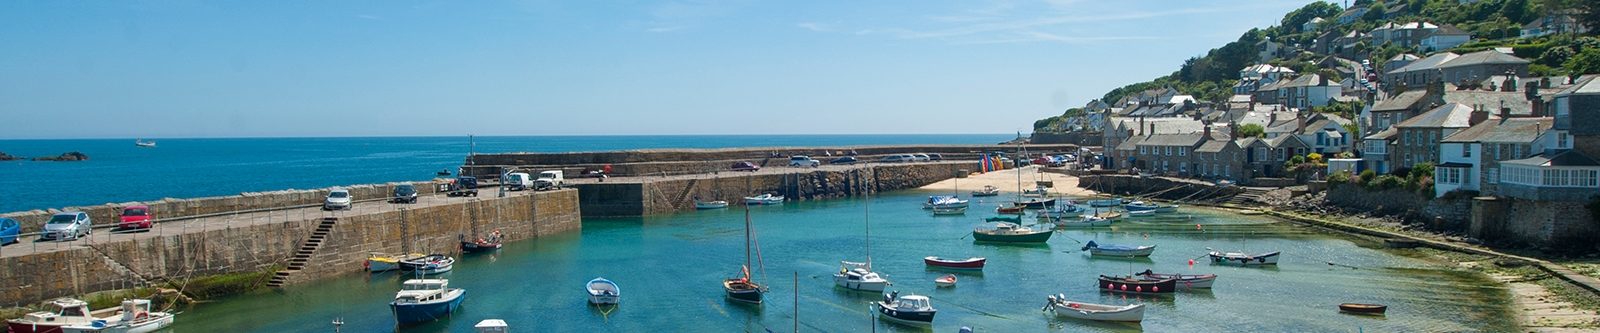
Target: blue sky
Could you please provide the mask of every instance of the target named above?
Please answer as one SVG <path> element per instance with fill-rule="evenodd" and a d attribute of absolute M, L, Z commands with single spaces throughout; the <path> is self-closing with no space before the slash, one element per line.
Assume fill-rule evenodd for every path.
<path fill-rule="evenodd" d="M 62 138 L 478 135 L 1004 133 L 1028 130 L 1033 120 L 1079 105 L 1115 87 L 1170 73 L 1185 59 L 1232 40 L 1250 28 L 1268 26 L 1308 1 L 894 1 L 876 2 L 678 1 L 656 2 L 568 1 L 463 2 L 257 1 L 0 1 L 0 134 L 0 138 Z"/>

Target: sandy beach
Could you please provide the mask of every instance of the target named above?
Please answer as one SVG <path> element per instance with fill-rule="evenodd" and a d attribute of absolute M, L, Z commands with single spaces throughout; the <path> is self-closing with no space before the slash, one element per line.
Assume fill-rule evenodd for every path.
<path fill-rule="evenodd" d="M 966 178 L 957 178 L 945 180 L 924 186 L 919 189 L 959 192 L 965 195 L 986 185 L 999 188 L 1002 192 L 1014 196 L 1018 189 L 1019 171 L 1022 188 L 1032 188 L 1035 181 L 1042 180 L 1054 181 L 1051 196 L 1066 196 L 1077 197 L 1094 195 L 1096 192 L 1078 187 L 1078 178 L 1061 174 L 1039 172 L 1039 168 L 1035 166 L 1030 166 L 1018 169 L 1011 169 L 971 175 Z"/>

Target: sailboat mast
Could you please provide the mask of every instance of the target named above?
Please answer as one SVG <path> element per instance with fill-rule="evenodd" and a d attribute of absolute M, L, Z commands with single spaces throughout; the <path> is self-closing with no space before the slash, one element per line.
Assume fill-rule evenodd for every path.
<path fill-rule="evenodd" d="M 746 261 L 745 265 L 746 279 L 749 279 L 748 270 L 750 266 L 751 236 L 751 229 L 750 210 L 748 204 L 745 207 L 745 216 L 746 246 L 745 250 L 746 254 Z"/>
<path fill-rule="evenodd" d="M 866 227 L 866 240 L 865 244 L 866 254 L 866 265 L 868 270 L 871 270 L 870 241 L 870 212 L 871 196 L 869 191 L 866 195 L 866 201 L 864 209 L 864 216 Z"/>

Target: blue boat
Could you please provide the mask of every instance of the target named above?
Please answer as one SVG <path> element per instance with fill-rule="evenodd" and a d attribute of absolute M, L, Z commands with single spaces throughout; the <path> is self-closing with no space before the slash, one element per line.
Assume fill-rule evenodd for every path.
<path fill-rule="evenodd" d="M 403 325 L 427 322 L 448 317 L 460 306 L 466 295 L 465 289 L 448 287 L 448 279 L 411 279 L 404 282 L 401 290 L 397 292 L 395 299 L 390 305 L 398 325 Z"/>

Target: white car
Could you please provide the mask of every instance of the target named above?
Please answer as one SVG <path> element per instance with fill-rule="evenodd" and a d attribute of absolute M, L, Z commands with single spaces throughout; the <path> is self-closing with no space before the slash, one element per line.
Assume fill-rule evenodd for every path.
<path fill-rule="evenodd" d="M 913 160 L 914 158 L 908 155 L 898 154 L 896 155 L 891 155 L 885 156 L 879 160 L 884 163 L 894 163 L 909 162 Z"/>
<path fill-rule="evenodd" d="M 792 156 L 789 163 L 789 167 L 817 167 L 820 165 L 820 161 L 813 159 L 808 156 Z"/>
<path fill-rule="evenodd" d="M 920 153 L 916 154 L 913 154 L 913 161 L 922 162 L 930 161 L 932 160 L 930 156 L 926 154 Z"/>
<path fill-rule="evenodd" d="M 330 191 L 326 197 L 323 207 L 323 210 L 348 210 L 353 208 L 353 198 L 348 190 L 340 188 L 335 188 Z"/>

